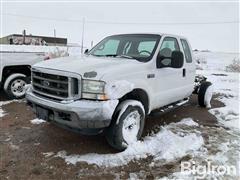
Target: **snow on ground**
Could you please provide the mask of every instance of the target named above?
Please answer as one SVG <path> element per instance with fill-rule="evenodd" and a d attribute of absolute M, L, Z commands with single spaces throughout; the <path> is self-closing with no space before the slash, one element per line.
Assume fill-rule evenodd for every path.
<path fill-rule="evenodd" d="M 194 154 L 195 151 L 201 148 L 204 143 L 203 138 L 199 132 L 192 132 L 190 133 L 181 129 L 183 133 L 174 132 L 172 129 L 180 128 L 182 126 L 186 126 L 199 125 L 189 118 L 188 119 L 184 119 L 179 123 L 172 123 L 161 128 L 161 129 L 158 133 L 151 136 L 145 137 L 143 141 L 139 141 L 135 142 L 128 147 L 125 151 L 119 153 L 113 154 L 101 154 L 91 153 L 83 155 L 75 155 L 77 154 L 67 155 L 67 151 L 61 151 L 56 154 L 55 157 L 59 157 L 64 159 L 67 164 L 75 164 L 78 162 L 86 162 L 89 164 L 95 164 L 99 166 L 110 167 L 120 166 L 125 165 L 131 161 L 137 160 L 151 156 L 157 161 L 162 160 L 167 161 L 165 162 L 173 161 L 178 158 L 180 158 L 189 154 Z"/>
<path fill-rule="evenodd" d="M 33 124 L 38 124 L 36 125 L 43 123 L 45 123 L 47 121 L 40 119 L 37 118 L 29 121 Z"/>
<path fill-rule="evenodd" d="M 17 100 L 13 100 L 9 101 L 0 101 L 0 118 L 1 118 L 7 114 L 7 113 L 3 111 L 2 106 L 9 104 L 13 102 L 17 102 Z"/>
<path fill-rule="evenodd" d="M 239 117 L 239 85 L 240 76 L 239 72 L 229 72 L 227 67 L 232 64 L 234 60 L 239 59 L 239 54 L 229 53 L 217 53 L 207 52 L 203 53 L 197 52 L 195 55 L 195 59 L 199 60 L 200 64 L 202 70 L 198 70 L 197 73 L 203 75 L 207 77 L 209 81 L 213 83 L 213 90 L 214 94 L 220 94 L 218 100 L 225 104 L 225 107 L 210 109 L 209 112 L 216 116 L 220 123 L 228 127 L 235 128 L 240 128 Z M 235 66 L 240 66 L 240 64 L 238 65 L 235 64 Z"/>

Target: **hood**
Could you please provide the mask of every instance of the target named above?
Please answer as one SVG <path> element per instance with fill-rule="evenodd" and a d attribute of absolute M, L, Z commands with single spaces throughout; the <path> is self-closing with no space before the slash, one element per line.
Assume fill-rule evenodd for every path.
<path fill-rule="evenodd" d="M 137 63 L 138 64 L 143 64 L 133 59 L 118 58 L 102 57 L 87 56 L 83 55 L 85 56 L 73 56 L 57 58 L 45 61 L 38 63 L 33 66 L 35 68 L 39 67 L 42 68 L 52 69 L 70 72 L 76 73 L 82 75 L 83 78 L 90 79 L 100 80 L 104 75 L 105 74 L 109 72 L 110 73 L 119 72 L 120 69 L 131 68 L 135 67 Z"/>

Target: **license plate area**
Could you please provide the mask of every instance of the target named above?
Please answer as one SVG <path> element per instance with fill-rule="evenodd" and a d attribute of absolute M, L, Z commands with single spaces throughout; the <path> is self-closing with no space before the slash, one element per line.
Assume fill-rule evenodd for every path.
<path fill-rule="evenodd" d="M 49 111 L 48 110 L 38 106 L 36 108 L 36 114 L 39 119 L 48 120 L 49 118 Z"/>

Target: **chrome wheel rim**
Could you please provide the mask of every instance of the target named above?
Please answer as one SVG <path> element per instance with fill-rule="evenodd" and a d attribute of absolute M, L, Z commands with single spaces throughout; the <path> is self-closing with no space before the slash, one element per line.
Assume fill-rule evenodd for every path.
<path fill-rule="evenodd" d="M 13 81 L 11 85 L 11 90 L 12 94 L 16 97 L 20 97 L 24 95 L 26 90 L 25 88 L 26 84 L 27 83 L 23 80 L 21 79 L 17 79 Z"/>

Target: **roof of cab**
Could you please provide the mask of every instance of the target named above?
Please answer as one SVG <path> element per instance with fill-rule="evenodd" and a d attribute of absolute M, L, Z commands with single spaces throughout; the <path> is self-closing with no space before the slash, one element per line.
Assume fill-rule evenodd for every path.
<path fill-rule="evenodd" d="M 167 36 L 168 36 L 180 38 L 186 39 L 186 37 L 174 34 L 162 33 L 155 33 L 153 32 L 149 33 L 151 32 L 146 33 L 142 32 L 144 33 L 131 33 L 117 34 L 110 35 L 110 36 L 119 35 L 128 35 L 135 34 L 136 35 L 137 34 L 142 35 L 146 34 L 147 35 L 152 35 L 150 34 L 154 35 Z"/>

